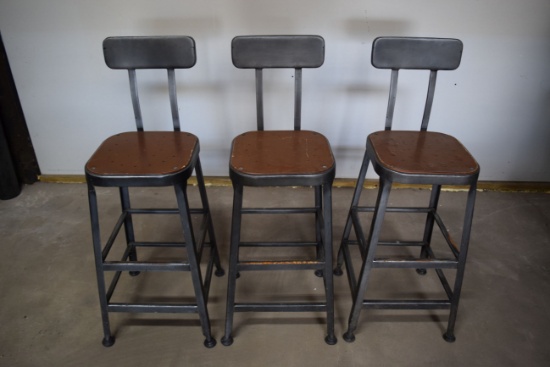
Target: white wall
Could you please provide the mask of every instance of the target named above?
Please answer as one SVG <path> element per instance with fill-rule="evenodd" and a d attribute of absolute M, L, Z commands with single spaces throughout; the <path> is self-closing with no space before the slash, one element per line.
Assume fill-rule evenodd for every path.
<path fill-rule="evenodd" d="M 465 44 L 462 64 L 457 71 L 440 73 L 430 129 L 455 134 L 481 163 L 481 180 L 550 181 L 550 0 L 378 0 L 291 0 L 155 0 L 0 0 L 0 28 L 41 169 L 43 174 L 83 174 L 84 163 L 100 142 L 109 135 L 134 128 L 126 72 L 109 70 L 103 63 L 101 41 L 110 35 L 156 35 L 183 34 L 193 36 L 197 43 L 198 62 L 195 68 L 177 72 L 181 114 L 185 128 L 198 135 L 201 141 L 203 167 L 207 175 L 227 176 L 228 152 L 232 136 L 255 127 L 253 72 L 234 69 L 230 59 L 230 41 L 236 34 L 320 34 L 326 40 L 326 62 L 320 69 L 304 70 L 303 128 L 319 130 L 329 138 L 337 157 L 337 177 L 356 177 L 367 134 L 384 126 L 389 71 L 375 70 L 370 64 L 371 40 L 380 35 L 459 37 Z M 164 88 L 154 72 L 145 72 L 140 84 L 146 128 L 170 128 L 168 100 L 162 93 Z M 292 127 L 292 96 L 280 96 L 292 88 L 292 72 L 282 71 L 275 75 L 284 77 L 267 91 L 266 126 L 280 129 Z M 420 123 L 425 81 L 417 76 L 403 76 L 395 128 L 416 128 Z M 412 122 L 403 121 L 408 114 Z"/>

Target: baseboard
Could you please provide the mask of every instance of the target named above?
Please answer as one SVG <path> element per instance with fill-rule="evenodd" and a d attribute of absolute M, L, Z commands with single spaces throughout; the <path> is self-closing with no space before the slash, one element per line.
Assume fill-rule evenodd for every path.
<path fill-rule="evenodd" d="M 550 193 L 550 182 L 528 182 L 506 181 L 478 181 L 478 191 L 526 192 Z M 38 181 L 48 183 L 85 183 L 85 175 L 40 175 Z M 211 177 L 205 177 L 205 184 L 209 187 L 222 187 L 231 186 L 231 180 L 227 177 Z M 357 180 L 351 179 L 341 178 L 334 181 L 333 187 L 340 188 L 353 188 Z M 403 189 L 429 189 L 431 185 L 415 185 L 395 184 L 393 187 Z M 373 189 L 378 187 L 378 181 L 369 179 L 365 181 L 364 187 L 368 189 Z M 463 191 L 467 188 L 459 186 L 457 187 L 444 187 L 444 191 Z M 196 180 L 193 176 L 189 181 L 191 185 L 196 185 Z"/>

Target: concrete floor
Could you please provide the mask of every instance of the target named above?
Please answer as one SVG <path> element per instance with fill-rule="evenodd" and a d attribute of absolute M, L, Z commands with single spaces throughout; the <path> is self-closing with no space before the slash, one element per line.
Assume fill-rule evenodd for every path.
<path fill-rule="evenodd" d="M 212 330 L 219 344 L 211 350 L 204 347 L 197 315 L 112 314 L 112 329 L 117 339 L 113 348 L 101 346 L 102 333 L 92 252 L 86 188 L 84 184 L 54 184 L 38 183 L 24 188 L 20 196 L 0 204 L 0 366 L 319 366 L 548 366 L 550 358 L 547 336 L 550 324 L 550 194 L 479 192 L 468 262 L 456 329 L 457 342 L 450 344 L 441 339 L 448 318 L 445 311 L 363 311 L 355 343 L 346 343 L 342 338 L 351 304 L 350 292 L 345 277 L 335 278 L 337 345 L 326 346 L 323 313 L 240 313 L 235 316 L 234 344 L 228 348 L 219 343 L 224 327 L 226 277 L 214 278 L 209 301 Z M 309 272 L 294 271 L 283 274 L 248 272 L 239 279 L 237 297 L 252 299 L 252 294 L 264 299 L 280 294 L 280 299 L 295 299 L 302 295 L 310 299 L 322 296 L 322 281 Z M 190 297 L 189 274 L 142 273 L 138 278 L 123 277 L 120 297 L 131 297 L 131 291 L 140 289 L 145 297 Z M 373 275 L 371 293 L 408 296 L 421 294 L 437 295 L 440 291 L 432 275 L 421 277 L 410 271 L 378 270 L 379 275 Z M 227 260 L 232 192 L 230 187 L 209 187 L 208 192 L 223 264 L 226 268 Z M 296 229 L 303 238 L 311 234 L 299 226 L 310 219 L 284 217 L 274 221 L 280 228 L 269 225 L 265 217 L 261 224 L 250 222 L 245 234 L 251 239 L 258 234 L 286 235 Z M 249 202 L 279 202 L 281 197 L 297 203 L 310 200 L 312 195 L 305 189 L 264 189 L 244 191 Z M 452 232 L 459 230 L 465 193 L 444 192 L 440 208 Z M 351 196 L 352 189 L 334 189 L 334 243 L 337 250 Z M 136 226 L 143 235 L 178 236 L 178 223 L 163 219 L 153 223 L 139 222 Z M 133 190 L 136 204 L 173 203 L 171 190 Z M 103 189 L 99 191 L 101 213 L 107 224 L 116 214 L 116 191 Z M 414 218 L 387 217 L 386 234 L 399 237 L 414 226 Z M 424 190 L 393 190 L 391 201 L 404 203 L 423 202 L 429 192 Z M 375 192 L 367 189 L 365 197 L 372 198 Z"/>

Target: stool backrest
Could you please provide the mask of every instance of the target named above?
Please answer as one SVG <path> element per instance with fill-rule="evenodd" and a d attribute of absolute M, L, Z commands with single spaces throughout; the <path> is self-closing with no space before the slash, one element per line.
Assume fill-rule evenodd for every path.
<path fill-rule="evenodd" d="M 246 69 L 256 69 L 256 90 L 257 130 L 264 130 L 263 101 L 263 69 L 270 68 L 295 68 L 295 87 L 294 130 L 301 130 L 301 124 L 302 68 L 319 68 L 324 62 L 325 45 L 323 37 L 312 35 L 296 35 L 270 36 L 237 36 L 232 41 L 232 60 L 235 67 Z"/>
<path fill-rule="evenodd" d="M 427 130 L 434 96 L 437 74 L 438 70 L 455 70 L 460 64 L 463 48 L 463 43 L 459 39 L 441 38 L 397 37 L 378 37 L 373 42 L 371 60 L 373 66 L 380 69 L 392 69 L 388 106 L 386 117 L 385 130 L 391 130 L 397 90 L 398 74 L 400 69 L 430 70 L 428 90 L 421 127 L 422 132 Z"/>
<path fill-rule="evenodd" d="M 108 37 L 103 42 L 104 57 L 107 66 L 112 69 L 127 69 L 129 74 L 130 88 L 137 130 L 143 132 L 143 124 L 139 100 L 136 76 L 136 69 L 166 69 L 168 74 L 169 93 L 174 131 L 180 131 L 180 122 L 178 109 L 175 76 L 175 69 L 187 69 L 193 67 L 196 62 L 196 52 L 194 39 L 187 36 L 146 36 L 142 37 Z"/>

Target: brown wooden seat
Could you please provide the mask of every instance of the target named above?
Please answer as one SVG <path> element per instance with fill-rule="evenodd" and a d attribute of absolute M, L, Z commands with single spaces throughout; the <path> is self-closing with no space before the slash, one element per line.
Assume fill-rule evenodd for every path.
<path fill-rule="evenodd" d="M 205 338 L 204 345 L 211 348 L 217 343 L 211 334 L 207 305 L 209 289 L 214 267 L 218 276 L 223 275 L 218 253 L 199 156 L 199 139 L 192 134 L 180 131 L 175 79 L 175 69 L 186 69 L 194 66 L 196 59 L 194 39 L 186 36 L 163 36 L 159 37 L 112 37 L 105 39 L 103 45 L 106 64 L 111 68 L 128 70 L 137 131 L 121 133 L 107 138 L 98 148 L 85 165 L 97 278 L 104 334 L 103 345 L 107 347 L 114 345 L 115 338 L 111 333 L 108 312 L 198 313 Z M 135 276 L 141 272 L 166 271 L 189 271 L 191 275 L 196 303 L 174 302 L 143 303 L 133 302 L 111 302 L 112 298 L 122 273 L 126 271 Z M 172 113 L 173 131 L 144 131 L 141 115 L 136 78 L 136 69 L 167 69 L 169 92 Z M 143 214 L 174 214 L 179 216 L 183 233 L 184 242 L 171 242 L 137 241 L 132 217 Z M 118 187 L 120 192 L 121 214 L 107 242 L 103 245 L 101 240 L 96 186 Z M 130 205 L 130 187 L 153 187 L 170 186 L 174 188 L 177 208 L 135 208 Z M 165 247 L 186 249 L 187 257 L 162 262 L 138 260 L 137 251 L 139 247 Z M 187 181 L 195 171 L 202 207 L 190 209 L 188 201 Z M 126 238 L 126 248 L 121 258 L 111 259 L 109 254 L 122 227 Z M 200 263 L 205 248 L 211 248 L 205 274 L 202 273 Z M 203 219 L 199 231 L 193 228 L 192 217 Z M 115 273 L 108 287 L 106 283 L 105 272 Z"/>
<path fill-rule="evenodd" d="M 85 169 L 94 175 L 105 176 L 136 177 L 136 176 L 155 177 L 173 175 L 193 166 L 196 152 L 199 147 L 199 141 L 197 137 L 187 132 L 157 131 L 148 131 L 146 132 L 125 132 L 110 137 L 103 142 L 88 161 Z"/>
<path fill-rule="evenodd" d="M 334 160 L 329 143 L 323 135 L 312 131 L 251 131 L 240 135 L 234 139 L 230 164 L 230 168 L 243 174 L 263 176 L 280 175 L 317 175 L 333 168 Z"/>
<path fill-rule="evenodd" d="M 355 189 L 341 242 L 335 274 L 340 276 L 345 262 L 353 302 L 344 339 L 350 343 L 354 340 L 360 312 L 363 308 L 373 309 L 450 309 L 447 329 L 443 336 L 447 342 L 455 341 L 454 329 L 460 296 L 469 242 L 479 169 L 479 165 L 462 144 L 452 136 L 427 130 L 434 94 L 436 77 L 439 70 L 454 70 L 459 66 L 463 47 L 461 41 L 454 39 L 390 37 L 379 37 L 372 44 L 372 65 L 381 69 L 391 69 L 391 81 L 385 129 L 368 135 L 365 154 Z M 434 269 L 442 285 L 447 297 L 443 299 L 365 299 L 370 273 L 377 268 L 415 268 L 419 274 L 426 274 L 426 269 Z M 420 131 L 391 131 L 396 98 L 398 77 L 400 69 L 428 70 L 430 74 L 427 97 Z M 461 241 L 456 244 L 437 210 L 442 185 L 465 185 L 469 187 Z M 385 212 L 400 213 L 418 213 L 426 216 L 423 238 L 419 240 L 379 240 Z M 388 199 L 393 183 L 418 184 L 432 184 L 430 201 L 428 207 L 388 207 Z M 368 166 L 371 162 L 379 178 L 378 196 L 374 207 L 360 205 L 360 198 Z M 396 248 L 415 246 L 421 249 L 418 257 L 404 256 L 393 256 L 377 257 L 377 246 L 392 246 Z M 435 223 L 441 230 L 442 236 L 452 255 L 448 257 L 437 256 L 432 249 L 432 234 Z M 358 281 L 354 270 L 349 245 L 358 245 L 362 263 Z M 370 230 L 366 237 L 362 226 L 359 213 L 373 212 Z M 453 288 L 449 285 L 444 272 L 445 268 L 456 270 Z M 356 240 L 349 239 L 353 228 Z"/>
<path fill-rule="evenodd" d="M 318 36 L 243 36 L 232 39 L 232 57 L 235 67 L 256 69 L 257 131 L 249 131 L 233 139 L 229 169 L 234 191 L 227 299 L 225 335 L 220 341 L 227 346 L 233 343 L 232 330 L 234 312 L 254 311 L 259 312 L 302 312 L 325 311 L 327 316 L 327 334 L 325 341 L 329 344 L 335 344 L 334 325 L 334 305 L 332 275 L 332 239 L 331 188 L 335 173 L 335 163 L 328 139 L 315 131 L 301 131 L 301 106 L 302 68 L 316 68 L 324 63 L 324 39 Z M 315 270 L 315 275 L 323 277 L 326 302 L 312 302 L 306 298 L 303 302 L 254 302 L 242 303 L 235 300 L 236 280 L 240 272 L 260 270 Z M 315 216 L 315 241 L 271 242 L 247 242 L 241 240 L 241 220 L 243 214 L 267 214 L 298 214 L 309 213 Z M 295 101 L 294 130 L 278 131 L 264 131 L 263 120 L 263 68 L 293 68 L 295 72 Z M 242 208 L 244 186 L 298 186 L 313 187 L 316 206 L 304 208 L 289 207 L 269 208 Z M 284 261 L 242 261 L 239 257 L 239 247 L 312 247 L 316 248 L 315 259 L 298 261 L 291 259 Z"/>
<path fill-rule="evenodd" d="M 375 154 L 375 160 L 386 169 L 395 171 L 402 174 L 419 175 L 435 175 L 470 176 L 477 173 L 479 167 L 476 161 L 462 144 L 456 138 L 442 133 L 425 131 L 395 131 L 389 130 L 376 132 L 369 135 L 368 142 Z"/>

